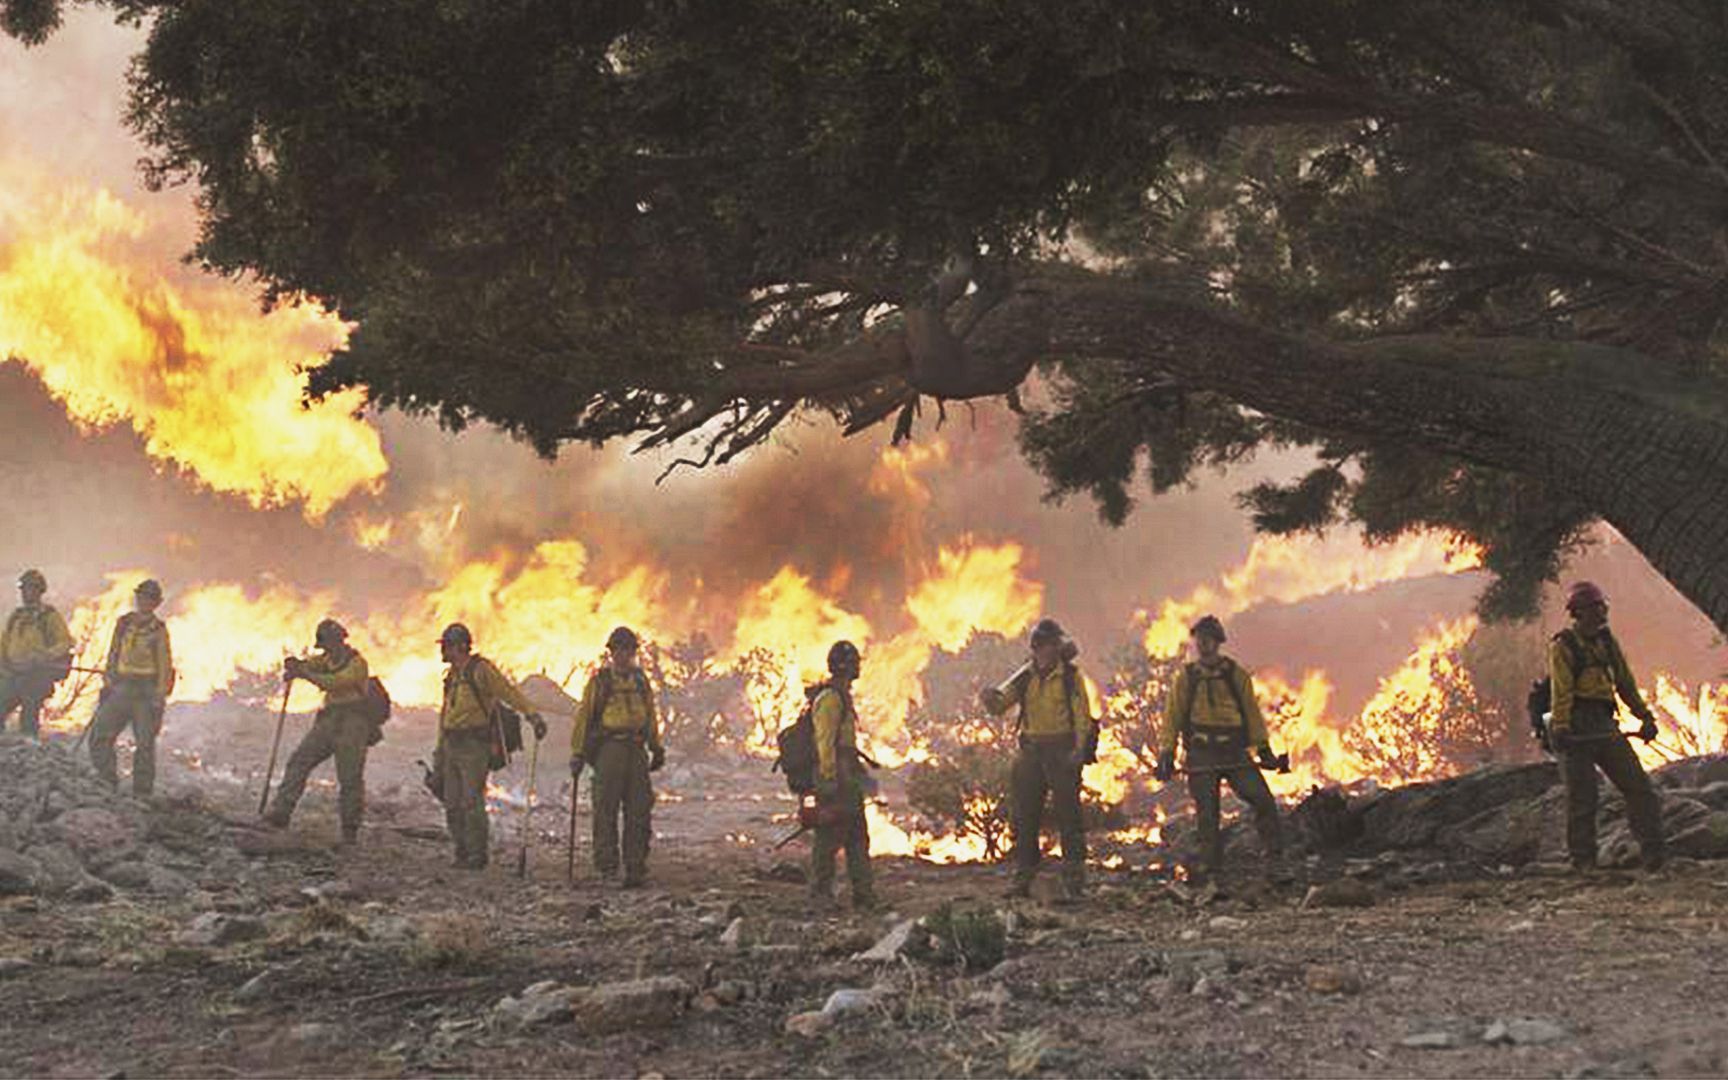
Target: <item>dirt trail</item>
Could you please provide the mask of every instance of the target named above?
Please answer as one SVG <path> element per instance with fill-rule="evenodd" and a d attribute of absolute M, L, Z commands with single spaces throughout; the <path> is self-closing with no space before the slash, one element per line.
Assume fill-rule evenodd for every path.
<path fill-rule="evenodd" d="M 382 799 L 360 849 L 336 852 L 329 797 L 314 793 L 290 833 L 252 829 L 246 791 L 203 778 L 200 798 L 154 807 L 155 834 L 210 844 L 213 813 L 239 857 L 177 895 L 122 889 L 106 900 L 16 896 L 0 902 L 0 1057 L 9 1073 L 38 1075 L 457 1074 L 1319 1076 L 1452 1075 L 1581 1076 L 1721 1074 L 1728 1065 L 1718 988 L 1728 961 L 1728 863 L 1681 862 L 1667 875 L 1550 876 L 1551 867 L 1430 885 L 1368 880 L 1368 908 L 1300 907 L 1309 880 L 1275 888 L 1231 882 L 1215 896 L 1128 871 L 1098 872 L 1093 896 L 1077 909 L 1023 903 L 1010 913 L 1006 963 L 980 974 L 909 956 L 879 967 L 851 961 L 900 917 L 930 914 L 947 902 L 1004 911 L 996 869 L 883 860 L 879 880 L 891 913 L 812 915 L 797 881 L 774 879 L 772 789 L 661 805 L 651 888 L 635 893 L 603 887 L 581 866 L 575 889 L 565 886 L 559 821 L 548 821 L 527 882 L 514 878 L 514 819 L 483 875 L 452 870 L 429 802 Z M 566 1020 L 517 1030 L 494 1014 L 498 1001 L 542 980 L 587 987 L 663 974 L 686 981 L 690 1007 L 610 1034 L 588 1034 Z M 872 1004 L 809 1038 L 786 1031 L 787 1017 L 819 1008 L 836 988 L 877 988 Z M 783 852 L 794 865 L 807 855 L 801 841 Z M 722 939 L 740 914 L 741 945 Z M 1299 877 L 1329 878 L 1316 864 Z"/>

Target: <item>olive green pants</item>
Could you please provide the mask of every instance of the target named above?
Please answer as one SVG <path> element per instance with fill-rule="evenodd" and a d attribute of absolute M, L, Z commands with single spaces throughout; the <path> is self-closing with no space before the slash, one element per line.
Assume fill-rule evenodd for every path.
<path fill-rule="evenodd" d="M 1622 793 L 1629 826 L 1647 861 L 1660 861 L 1666 851 L 1661 821 L 1660 801 L 1645 770 L 1624 736 L 1619 735 L 1615 707 L 1612 703 L 1577 698 L 1572 719 L 1572 736 L 1559 756 L 1567 803 L 1567 844 L 1570 861 L 1580 866 L 1594 865 L 1597 860 L 1598 770 Z"/>
<path fill-rule="evenodd" d="M 1246 740 L 1237 732 L 1217 733 L 1201 731 L 1188 738 L 1186 763 L 1189 790 L 1195 806 L 1198 843 L 1206 866 L 1214 872 L 1222 869 L 1224 855 L 1221 828 L 1221 786 L 1226 781 L 1238 798 L 1250 808 L 1254 825 L 1266 854 L 1274 859 L 1283 853 L 1282 829 L 1276 800 L 1260 770 L 1248 758 Z"/>
<path fill-rule="evenodd" d="M 1041 859 L 1041 831 L 1047 795 L 1062 844 L 1063 875 L 1070 885 L 1079 885 L 1085 877 L 1086 845 L 1080 803 L 1080 768 L 1074 763 L 1074 740 L 1064 737 L 1057 739 L 1023 739 L 1011 773 L 1011 806 L 1013 829 L 1013 854 L 1017 879 L 1026 884 L 1035 876 Z"/>
<path fill-rule="evenodd" d="M 157 693 L 157 682 L 152 678 L 117 678 L 110 681 L 91 724 L 89 743 L 91 761 L 99 776 L 115 787 L 118 783 L 116 743 L 121 733 L 130 727 L 133 734 L 132 788 L 135 794 L 146 797 L 154 791 L 157 740 L 163 721 L 163 713 Z"/>
<path fill-rule="evenodd" d="M 364 775 L 367 753 L 374 727 L 354 706 L 332 706 L 320 711 L 308 731 L 289 758 L 269 816 L 284 825 L 289 821 L 313 770 L 334 756 L 339 790 L 339 818 L 343 834 L 351 838 L 358 832 L 364 813 Z"/>
<path fill-rule="evenodd" d="M 617 873 L 620 863 L 620 816 L 623 828 L 622 861 L 626 879 L 639 882 L 645 874 L 652 834 L 651 815 L 655 799 L 648 768 L 649 762 L 643 744 L 632 738 L 607 738 L 601 742 L 593 763 L 592 802 L 592 856 L 595 870 L 605 877 Z"/>
<path fill-rule="evenodd" d="M 54 692 L 56 682 L 51 676 L 35 671 L 21 671 L 0 676 L 0 730 L 4 730 L 5 722 L 15 708 L 19 712 L 20 732 L 33 737 L 40 735 L 40 716 L 43 705 Z"/>
<path fill-rule="evenodd" d="M 434 769 L 442 778 L 442 789 L 448 830 L 454 844 L 456 865 L 471 868 L 485 867 L 489 859 L 489 826 L 485 798 L 486 785 L 490 772 L 491 747 L 489 733 L 482 729 L 472 732 L 444 732 L 435 755 Z"/>
<path fill-rule="evenodd" d="M 874 903 L 872 866 L 870 861 L 868 828 L 863 799 L 856 790 L 835 799 L 840 818 L 834 824 L 820 825 L 815 829 L 812 850 L 811 893 L 822 899 L 831 898 L 837 870 L 838 854 L 844 850 L 848 878 L 854 903 Z"/>

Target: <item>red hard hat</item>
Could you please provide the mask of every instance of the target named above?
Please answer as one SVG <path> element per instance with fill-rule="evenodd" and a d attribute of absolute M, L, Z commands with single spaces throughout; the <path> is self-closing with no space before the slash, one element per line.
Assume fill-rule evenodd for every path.
<path fill-rule="evenodd" d="M 1595 604 L 1607 604 L 1606 596 L 1599 586 L 1591 582 L 1581 581 L 1572 585 L 1568 593 L 1566 605 L 1568 611 L 1575 611 L 1582 607 Z"/>

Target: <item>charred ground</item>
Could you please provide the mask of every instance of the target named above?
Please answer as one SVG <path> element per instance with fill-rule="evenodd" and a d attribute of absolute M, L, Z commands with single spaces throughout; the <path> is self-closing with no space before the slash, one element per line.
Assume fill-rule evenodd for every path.
<path fill-rule="evenodd" d="M 1547 765 L 1498 768 L 1441 785 L 1349 794 L 1327 814 L 1316 801 L 1295 813 L 1307 844 L 1328 828 L 1356 835 L 1344 848 L 1300 861 L 1294 882 L 1269 887 L 1248 875 L 1202 890 L 1144 870 L 1097 871 L 1093 896 L 1080 908 L 1001 904 L 997 870 L 885 859 L 879 877 L 889 913 L 812 915 L 795 876 L 803 850 L 767 851 L 785 807 L 757 764 L 691 770 L 658 811 L 653 883 L 642 893 L 604 888 L 580 865 L 575 888 L 565 885 L 559 822 L 544 816 L 528 880 L 513 877 L 515 819 L 503 814 L 494 867 L 480 876 L 450 870 L 434 804 L 408 784 L 374 785 L 371 825 L 359 850 L 337 852 L 331 800 L 314 795 L 289 833 L 256 829 L 244 784 L 178 763 L 158 806 L 96 800 L 85 773 L 57 747 L 0 741 L 11 820 L 9 845 L 71 849 L 89 877 L 18 882 L 0 907 L 1 1056 L 27 1074 L 508 1073 L 763 1075 L 1661 1075 L 1721 1072 L 1728 1042 L 1705 1016 L 1728 951 L 1728 864 L 1682 856 L 1666 875 L 1559 876 L 1542 846 L 1490 849 L 1548 829 L 1555 796 Z M 918 945 L 880 965 L 852 958 L 905 920 L 945 909 L 1003 921 L 1006 960 L 975 972 Z M 1714 759 L 1671 769 L 1662 776 L 1671 835 L 1691 829 L 1693 853 L 1711 855 L 1728 805 Z M 598 988 L 656 976 L 681 982 L 631 1015 L 559 1011 L 531 1020 L 524 989 L 543 982 Z M 874 991 L 864 1006 L 802 1036 L 786 1025 L 844 988 Z M 1164 857 L 1145 848 L 1124 853 L 1130 868 Z M 1618 802 L 1605 806 L 1611 859 Z M 1250 863 L 1246 839 L 1232 853 Z"/>

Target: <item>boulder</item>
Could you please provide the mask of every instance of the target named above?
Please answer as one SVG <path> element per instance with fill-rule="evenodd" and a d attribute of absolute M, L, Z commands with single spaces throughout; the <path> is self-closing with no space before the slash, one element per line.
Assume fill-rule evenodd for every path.
<path fill-rule="evenodd" d="M 1371 888 L 1357 878 L 1346 877 L 1311 886 L 1304 897 L 1301 906 L 1305 908 L 1365 908 L 1375 905 L 1375 896 Z"/>
<path fill-rule="evenodd" d="M 921 930 L 916 919 L 905 919 L 894 926 L 869 949 L 854 956 L 855 961 L 868 963 L 891 963 L 910 948 Z"/>
<path fill-rule="evenodd" d="M 43 870 L 34 859 L 7 848 L 0 848 L 0 895 L 21 895 L 35 893 L 41 888 L 43 881 Z"/>
<path fill-rule="evenodd" d="M 491 1016 L 493 1024 L 507 1031 L 520 1031 L 549 1024 L 570 1021 L 573 1013 L 571 988 L 557 982 L 545 981 L 526 987 L 519 996 L 506 997 L 495 1004 Z"/>
<path fill-rule="evenodd" d="M 662 976 L 646 979 L 588 987 L 572 992 L 569 998 L 573 1021 L 584 1034 L 603 1034 L 635 1027 L 656 1026 L 674 1022 L 682 1016 L 692 995 L 692 988 L 682 978 Z"/>
<path fill-rule="evenodd" d="M 268 934 L 267 927 L 261 919 L 219 912 L 204 912 L 196 917 L 188 927 L 175 935 L 175 941 L 180 944 L 197 947 L 219 947 L 262 938 Z"/>

